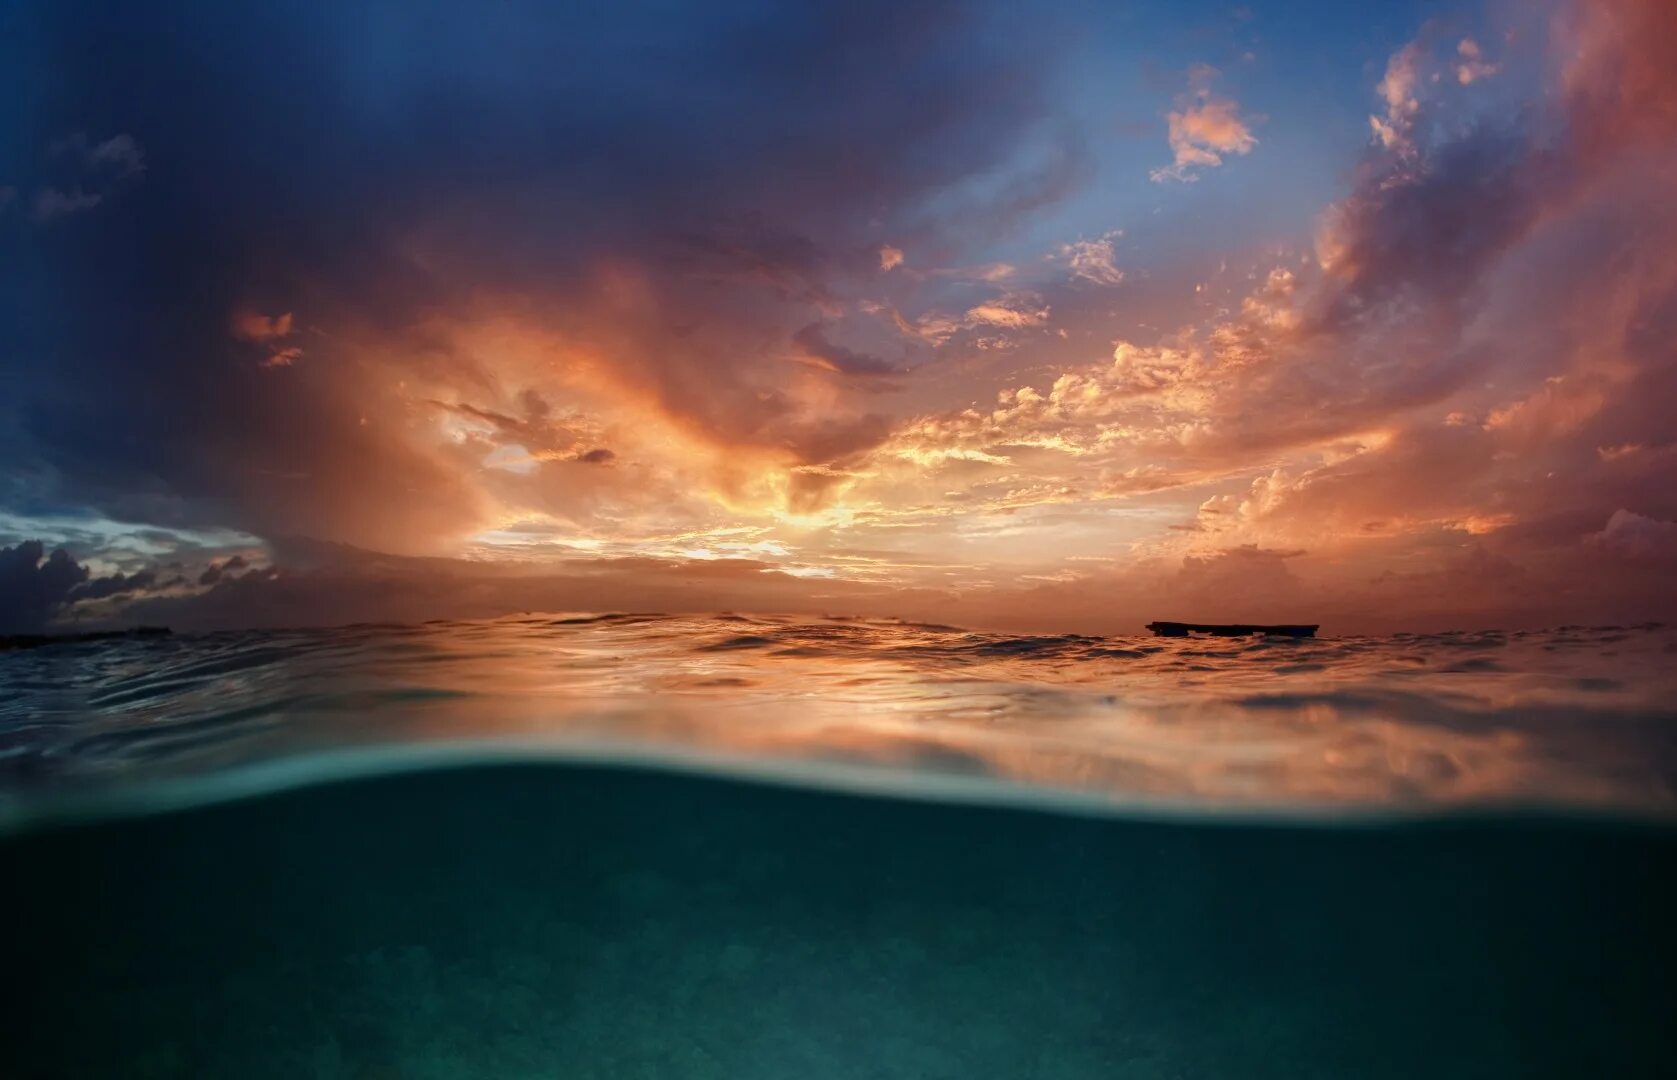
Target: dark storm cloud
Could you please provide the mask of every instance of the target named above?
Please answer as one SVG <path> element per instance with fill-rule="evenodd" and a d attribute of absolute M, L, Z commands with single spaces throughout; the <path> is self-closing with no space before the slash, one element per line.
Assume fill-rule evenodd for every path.
<path fill-rule="evenodd" d="M 9 17 L 0 62 L 30 102 L 0 126 L 0 148 L 22 164 L 8 183 L 54 221 L 8 234 L 20 257 L 0 260 L 6 401 L 0 404 L 0 453 L 39 470 L 34 498 L 172 526 L 200 524 L 364 537 L 377 530 L 420 536 L 478 512 L 460 477 L 380 431 L 368 404 L 382 388 L 336 331 L 346 323 L 399 339 L 419 320 L 489 290 L 543 298 L 576 287 L 603 259 L 630 258 L 655 267 L 667 330 L 622 352 L 636 379 L 712 427 L 729 423 L 730 407 L 709 407 L 695 386 L 730 402 L 736 340 L 769 341 L 817 315 L 837 282 L 876 271 L 881 232 L 935 229 L 937 196 L 973 174 L 1014 175 L 987 206 L 960 210 L 1001 224 L 1063 191 L 1069 152 L 1050 144 L 1045 164 L 1014 167 L 1020 133 L 1039 126 L 1042 98 L 1026 66 L 1032 30 L 994 34 L 981 11 L 958 5 L 868 3 L 842 6 L 649 4 L 589 9 L 547 4 L 311 3 L 266 7 L 186 0 L 160 12 L 115 1 L 75 5 L 35 2 Z M 231 339 L 228 319 L 241 310 L 295 320 L 284 363 L 262 365 Z M 414 365 L 451 363 L 417 343 L 410 350 Z M 54 178 L 79 169 L 80 188 Z"/>
<path fill-rule="evenodd" d="M 158 582 L 157 574 L 151 570 L 142 570 L 129 575 L 117 574 L 88 581 L 74 589 L 68 597 L 71 601 L 104 599 L 119 596 L 126 596 L 153 588 Z"/>
<path fill-rule="evenodd" d="M 213 586 L 232 573 L 243 570 L 247 567 L 247 561 L 241 556 L 236 555 L 220 563 L 213 563 L 200 573 L 197 584 L 204 586 Z"/>
<path fill-rule="evenodd" d="M 67 600 L 74 589 L 87 581 L 89 574 L 85 567 L 78 565 L 62 547 L 47 556 L 40 540 L 29 540 L 12 547 L 0 548 L 0 633 L 30 632 L 40 629 Z"/>
<path fill-rule="evenodd" d="M 889 374 L 898 370 L 899 366 L 885 359 L 845 347 L 829 340 L 822 324 L 812 323 L 798 330 L 793 336 L 793 342 L 803 349 L 807 356 L 839 373 L 869 375 Z"/>
<path fill-rule="evenodd" d="M 1526 233 L 1553 192 L 1562 163 L 1544 148 L 1534 149 L 1526 134 L 1486 126 L 1429 154 L 1423 166 L 1392 169 L 1388 159 L 1373 163 L 1353 194 L 1331 214 L 1332 264 L 1342 281 L 1320 317 L 1330 327 L 1393 302 L 1425 303 L 1436 309 L 1461 307 L 1493 261 Z"/>
<path fill-rule="evenodd" d="M 41 630 L 73 605 L 80 602 L 142 595 L 157 585 L 157 573 L 148 569 L 129 574 L 118 573 L 96 578 L 61 546 L 48 554 L 41 540 L 27 540 L 10 547 L 0 547 L 0 633 L 31 633 Z"/>

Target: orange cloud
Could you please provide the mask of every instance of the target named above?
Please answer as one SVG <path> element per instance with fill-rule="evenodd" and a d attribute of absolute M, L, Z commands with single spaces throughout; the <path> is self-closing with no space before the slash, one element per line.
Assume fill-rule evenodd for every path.
<path fill-rule="evenodd" d="M 1400 150 L 1408 147 L 1410 134 L 1420 110 L 1420 103 L 1416 96 L 1421 76 L 1422 47 L 1418 42 L 1409 44 L 1389 58 L 1385 74 L 1376 89 L 1385 106 L 1384 116 L 1370 116 L 1370 125 L 1377 140 L 1387 149 Z"/>
<path fill-rule="evenodd" d="M 262 343 L 288 337 L 293 333 L 294 323 L 293 314 L 288 312 L 275 316 L 268 316 L 251 309 L 242 309 L 234 313 L 231 319 L 231 329 L 236 338 L 249 342 Z"/>
<path fill-rule="evenodd" d="M 1003 296 L 971 307 L 966 313 L 967 325 L 986 325 L 1010 329 L 1040 327 L 1046 323 L 1051 311 L 1039 298 L 1027 293 L 1010 293 Z"/>
<path fill-rule="evenodd" d="M 1121 231 L 1114 231 L 1094 240 L 1082 239 L 1060 246 L 1059 253 L 1066 261 L 1072 280 L 1086 282 L 1093 285 L 1110 286 L 1121 284 L 1125 277 L 1123 270 L 1116 265 L 1114 246 L 1116 238 L 1122 235 Z"/>
<path fill-rule="evenodd" d="M 900 247 L 850 244 L 841 259 L 799 237 L 742 226 L 660 258 L 602 257 L 563 280 L 492 289 L 415 240 L 444 297 L 407 320 L 308 313 L 330 362 L 273 384 L 302 395 L 320 421 L 303 445 L 229 467 L 302 478 L 271 495 L 275 522 L 383 550 L 462 551 L 484 559 L 638 560 L 598 571 L 615 581 L 703 561 L 708 591 L 678 593 L 729 607 L 753 598 L 819 605 L 828 581 L 927 589 L 980 620 L 1077 618 L 1110 629 L 1129 616 L 1114 605 L 1177 602 L 1260 618 L 1291 597 L 1325 605 L 1375 597 L 1392 613 L 1498 603 L 1493 584 L 1521 580 L 1534 592 L 1665 536 L 1671 377 L 1659 356 L 1677 291 L 1677 217 L 1659 197 L 1674 163 L 1658 9 L 1626 3 L 1581 12 L 1552 113 L 1533 111 L 1529 128 L 1447 124 L 1448 94 L 1491 73 L 1469 40 L 1436 57 L 1412 45 L 1393 56 L 1374 91 L 1376 141 L 1341 199 L 1323 212 L 1318 253 L 1230 254 L 1211 294 L 1150 306 L 1145 325 L 1112 314 L 1136 293 L 1169 287 L 1143 265 L 1125 289 L 1112 233 L 1051 246 L 1035 265 L 906 270 Z M 1159 179 L 1184 179 L 1256 147 L 1248 120 L 1200 68 L 1169 118 L 1173 162 Z M 237 311 L 231 332 L 280 367 L 300 357 L 294 315 Z M 1612 515 L 1629 506 L 1652 525 Z"/>
<path fill-rule="evenodd" d="M 1464 38 L 1458 43 L 1457 50 L 1459 59 L 1455 68 L 1457 81 L 1462 85 L 1469 85 L 1495 75 L 1500 72 L 1500 66 L 1486 60 L 1478 43 L 1471 38 Z"/>
<path fill-rule="evenodd" d="M 1221 167 L 1224 155 L 1245 155 L 1255 148 L 1257 142 L 1234 99 L 1216 96 L 1209 86 L 1219 72 L 1203 63 L 1192 68 L 1189 75 L 1189 92 L 1178 99 L 1177 107 L 1167 114 L 1168 137 L 1174 163 L 1151 172 L 1154 182 L 1196 180 L 1195 168 Z"/>
<path fill-rule="evenodd" d="M 277 348 L 273 350 L 260 362 L 261 366 L 266 368 L 290 366 L 303 356 L 303 350 L 299 347 L 292 346 L 284 348 Z"/>
<path fill-rule="evenodd" d="M 240 309 L 231 316 L 230 327 L 235 339 L 265 347 L 265 356 L 258 362 L 261 368 L 280 368 L 292 366 L 305 354 L 301 346 L 280 344 L 294 334 L 294 316 L 289 312 L 270 317 L 251 309 Z"/>

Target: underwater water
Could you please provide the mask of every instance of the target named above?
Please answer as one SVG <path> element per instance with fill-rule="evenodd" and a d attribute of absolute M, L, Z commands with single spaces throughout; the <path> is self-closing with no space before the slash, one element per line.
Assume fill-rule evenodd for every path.
<path fill-rule="evenodd" d="M 1294 641 L 1000 636 L 883 621 L 556 615 L 459 623 L 88 642 L 0 654 L 0 964 L 10 989 L 0 1066 L 6 1077 L 1480 1077 L 1669 1076 L 1677 1011 L 1677 633 L 1657 626 Z"/>

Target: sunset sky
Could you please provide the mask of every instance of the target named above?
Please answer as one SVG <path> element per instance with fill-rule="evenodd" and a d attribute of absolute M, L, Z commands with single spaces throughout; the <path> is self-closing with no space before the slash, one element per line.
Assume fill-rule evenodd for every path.
<path fill-rule="evenodd" d="M 975 4 L 708 4 L 64 2 L 0 2 L 0 248 L 0 630 L 141 621 L 191 628 L 488 615 L 517 610 L 763 610 L 881 616 L 1038 631 L 1129 632 L 1151 618 L 1322 622 L 1333 632 L 1626 621 L 1677 615 L 1677 7 L 1668 0 Z"/>

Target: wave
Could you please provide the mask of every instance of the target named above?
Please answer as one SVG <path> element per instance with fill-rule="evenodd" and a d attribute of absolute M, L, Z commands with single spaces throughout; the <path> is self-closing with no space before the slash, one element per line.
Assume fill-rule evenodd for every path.
<path fill-rule="evenodd" d="M 559 612 L 488 620 L 100 641 L 0 655 L 0 819 L 14 827 L 68 812 L 124 812 L 366 773 L 502 758 L 620 762 L 920 798 L 1022 804 L 1080 812 L 1329 821 L 1524 809 L 1677 819 L 1677 632 L 1656 626 L 1285 640 L 1224 640 L 998 634 L 887 620 Z"/>

